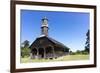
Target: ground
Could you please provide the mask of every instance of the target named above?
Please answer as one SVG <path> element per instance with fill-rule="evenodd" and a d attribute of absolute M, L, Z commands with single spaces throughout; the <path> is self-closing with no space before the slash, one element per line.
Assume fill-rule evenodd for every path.
<path fill-rule="evenodd" d="M 88 60 L 89 59 L 89 55 L 68 55 L 66 56 L 60 57 L 56 59 L 51 59 L 53 60 L 49 59 L 30 59 L 30 57 L 21 58 L 21 63 L 25 63 L 36 62 L 48 62 L 61 61 L 68 61 L 81 60 Z"/>

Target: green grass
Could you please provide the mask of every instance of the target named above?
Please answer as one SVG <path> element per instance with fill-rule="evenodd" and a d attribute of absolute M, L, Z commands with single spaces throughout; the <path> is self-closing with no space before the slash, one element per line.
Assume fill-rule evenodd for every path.
<path fill-rule="evenodd" d="M 51 59 L 53 60 L 49 59 L 30 59 L 30 57 L 21 58 L 21 63 L 25 63 L 34 62 L 48 62 L 61 61 L 68 61 L 81 60 L 88 60 L 89 59 L 89 55 L 68 55 L 66 56 L 60 57 L 56 59 Z"/>

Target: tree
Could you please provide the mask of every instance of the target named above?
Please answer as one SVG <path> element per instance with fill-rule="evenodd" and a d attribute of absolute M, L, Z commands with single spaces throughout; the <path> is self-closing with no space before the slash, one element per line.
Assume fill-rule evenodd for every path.
<path fill-rule="evenodd" d="M 84 51 L 88 52 L 89 54 L 90 48 L 90 35 L 89 37 L 90 33 L 88 29 L 88 32 L 86 34 L 87 39 L 86 37 L 85 49 Z"/>
<path fill-rule="evenodd" d="M 69 53 L 70 51 L 70 55 L 75 55 L 76 53 L 70 50 Z"/>
<path fill-rule="evenodd" d="M 76 54 L 82 54 L 82 51 L 80 50 L 78 50 L 77 49 Z"/>
<path fill-rule="evenodd" d="M 28 57 L 30 55 L 29 42 L 30 41 L 26 40 L 21 44 L 21 57 Z"/>
<path fill-rule="evenodd" d="M 24 48 L 29 47 L 29 42 L 30 41 L 26 40 L 22 43 L 22 45 Z"/>

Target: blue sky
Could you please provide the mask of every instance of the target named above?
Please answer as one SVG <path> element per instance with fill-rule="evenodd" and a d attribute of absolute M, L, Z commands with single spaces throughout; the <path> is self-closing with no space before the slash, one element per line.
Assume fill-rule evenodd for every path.
<path fill-rule="evenodd" d="M 29 40 L 30 41 L 30 45 L 36 38 L 36 37 L 40 36 L 41 32 L 41 19 L 46 16 L 47 17 L 49 21 L 48 20 L 49 28 L 49 36 L 58 41 L 62 43 L 68 47 L 71 48 L 72 51 L 81 50 L 83 50 L 85 45 L 86 37 L 86 32 L 88 31 L 89 27 L 89 13 L 71 12 L 61 12 L 47 11 L 43 11 L 27 10 L 21 10 L 21 43 L 26 40 Z"/>

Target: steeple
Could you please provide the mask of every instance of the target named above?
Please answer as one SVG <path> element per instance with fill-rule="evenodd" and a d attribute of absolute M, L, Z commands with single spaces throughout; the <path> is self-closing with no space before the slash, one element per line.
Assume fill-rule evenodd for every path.
<path fill-rule="evenodd" d="M 48 20 L 45 16 L 42 20 L 41 33 L 43 35 L 48 36 Z"/>

